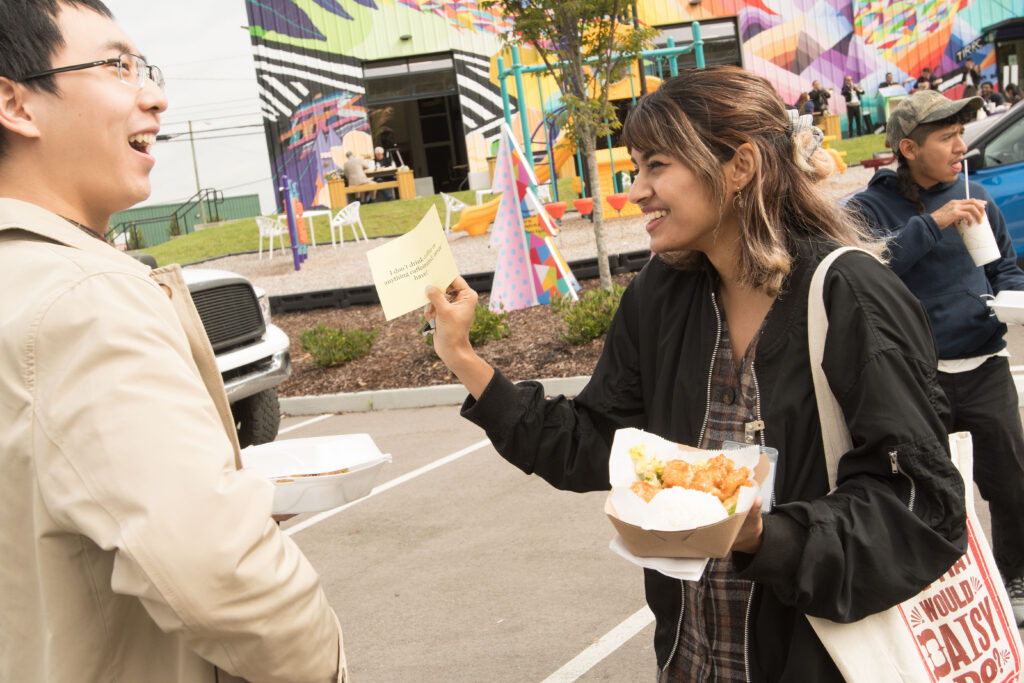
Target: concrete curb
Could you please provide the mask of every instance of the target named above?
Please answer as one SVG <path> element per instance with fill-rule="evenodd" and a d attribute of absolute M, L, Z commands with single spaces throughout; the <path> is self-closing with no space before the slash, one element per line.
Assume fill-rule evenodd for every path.
<path fill-rule="evenodd" d="M 360 412 L 380 410 L 416 408 L 461 404 L 467 396 L 465 388 L 460 384 L 414 388 L 331 394 L 318 396 L 286 397 L 279 398 L 281 412 L 288 415 L 317 415 L 327 413 Z M 575 396 L 589 380 L 589 375 L 566 378 L 554 378 L 539 380 L 543 385 L 547 395 Z"/>

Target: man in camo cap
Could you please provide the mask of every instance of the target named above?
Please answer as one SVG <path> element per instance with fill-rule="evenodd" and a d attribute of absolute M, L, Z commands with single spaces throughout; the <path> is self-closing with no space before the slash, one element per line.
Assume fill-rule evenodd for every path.
<path fill-rule="evenodd" d="M 1024 273 L 1016 265 L 1016 255 L 1001 212 L 981 185 L 971 182 L 969 197 L 961 174 L 967 149 L 962 137 L 965 123 L 973 119 L 983 102 L 979 96 L 953 101 L 938 91 L 925 90 L 900 101 L 892 111 L 887 126 L 887 141 L 898 157 L 897 171 L 881 170 L 852 202 L 879 236 L 887 238 L 893 270 L 921 300 L 929 315 L 939 350 L 938 379 L 951 405 L 950 431 L 970 430 L 974 441 L 976 483 L 991 509 L 993 553 L 1008 590 L 1018 624 L 1024 623 L 1024 518 L 1016 504 L 1024 495 L 1024 436 L 1005 341 L 1006 326 L 990 315 L 983 299 L 1004 290 L 1024 290 Z M 957 222 L 978 223 L 987 215 L 1002 257 L 984 266 L 975 265 L 956 227 Z"/>

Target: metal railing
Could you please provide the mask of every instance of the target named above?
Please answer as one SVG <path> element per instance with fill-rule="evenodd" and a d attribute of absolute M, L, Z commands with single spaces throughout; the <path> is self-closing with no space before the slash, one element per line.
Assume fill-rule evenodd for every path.
<path fill-rule="evenodd" d="M 127 248 L 133 249 L 156 245 L 146 240 L 147 244 L 140 246 L 140 230 L 144 225 L 167 224 L 167 237 L 189 234 L 193 231 L 194 222 L 191 218 L 198 207 L 203 223 L 220 221 L 220 206 L 224 201 L 223 191 L 212 188 L 204 188 L 190 197 L 168 214 L 149 218 L 121 221 L 109 228 L 105 235 L 108 241 L 113 241 L 118 235 L 127 234 Z M 160 240 L 157 244 L 167 240 Z"/>

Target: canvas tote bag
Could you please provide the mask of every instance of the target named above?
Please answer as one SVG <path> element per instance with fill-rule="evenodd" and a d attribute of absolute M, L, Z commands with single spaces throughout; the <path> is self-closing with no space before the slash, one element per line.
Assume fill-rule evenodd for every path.
<path fill-rule="evenodd" d="M 966 431 L 949 435 L 952 457 L 965 482 L 968 538 L 968 551 L 949 570 L 919 594 L 887 610 L 847 624 L 809 616 L 807 618 L 848 682 L 881 683 L 892 681 L 968 683 L 1008 683 L 1018 680 L 1022 665 L 1022 645 L 1010 603 L 974 508 L 971 437 Z M 808 310 L 808 328 L 811 364 L 828 469 L 830 487 L 834 488 L 839 457 L 851 448 L 851 440 L 842 411 L 829 386 L 821 366 L 828 323 L 823 300 L 824 277 L 835 258 L 853 248 L 841 248 L 832 252 L 817 268 L 810 287 Z"/>

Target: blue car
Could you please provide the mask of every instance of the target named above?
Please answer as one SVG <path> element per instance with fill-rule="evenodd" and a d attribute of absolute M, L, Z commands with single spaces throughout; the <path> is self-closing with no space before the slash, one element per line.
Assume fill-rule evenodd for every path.
<path fill-rule="evenodd" d="M 984 185 L 1005 217 L 1008 231 L 1018 256 L 1018 262 L 1024 264 L 1024 104 L 1018 104 L 1006 111 L 969 124 L 965 127 L 964 140 L 968 146 L 967 159 L 970 179 Z"/>

